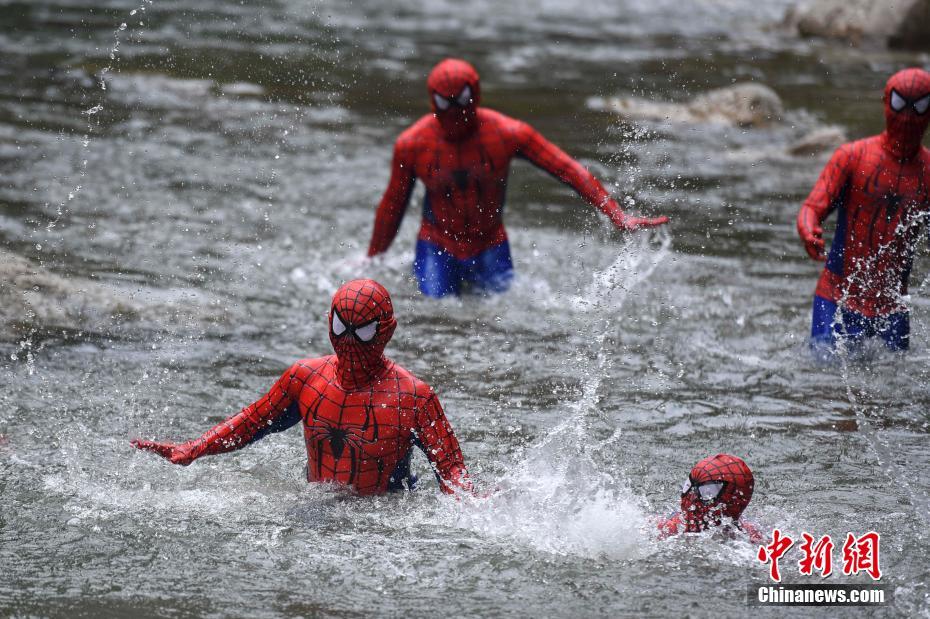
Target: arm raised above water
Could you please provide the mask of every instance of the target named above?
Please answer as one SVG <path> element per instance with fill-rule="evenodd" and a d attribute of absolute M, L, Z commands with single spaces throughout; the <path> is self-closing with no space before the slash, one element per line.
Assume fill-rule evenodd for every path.
<path fill-rule="evenodd" d="M 278 380 L 267 394 L 238 413 L 213 427 L 197 439 L 181 443 L 163 442 L 137 439 L 132 441 L 133 447 L 153 452 L 177 464 L 186 466 L 201 456 L 222 453 L 240 449 L 262 438 L 268 434 L 282 431 L 298 423 L 301 419 L 296 403 L 301 388 L 306 380 L 300 377 L 307 369 L 299 363 L 289 368 Z"/>
<path fill-rule="evenodd" d="M 644 218 L 627 215 L 594 176 L 578 162 L 545 138 L 531 126 L 523 122 L 513 121 L 518 145 L 518 154 L 572 188 L 586 201 L 606 214 L 617 227 L 623 230 L 634 230 L 639 228 L 659 226 L 668 222 L 668 217 Z"/>

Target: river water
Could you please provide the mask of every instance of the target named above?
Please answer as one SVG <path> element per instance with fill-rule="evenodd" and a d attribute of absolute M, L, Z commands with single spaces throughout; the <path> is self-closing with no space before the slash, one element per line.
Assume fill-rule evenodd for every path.
<path fill-rule="evenodd" d="M 804 342 L 818 266 L 807 259 L 794 231 L 794 216 L 828 154 L 788 155 L 787 145 L 810 130 L 836 124 L 854 138 L 881 130 L 880 90 L 888 74 L 925 56 L 799 40 L 776 26 L 790 3 L 740 0 L 535 2 L 385 2 L 2 0 L 0 9 L 0 223 L 4 267 L 0 341 L 0 614 L 22 616 L 645 616 L 745 614 L 746 586 L 768 578 L 752 544 L 712 536 L 656 541 L 653 519 L 674 509 L 680 484 L 696 460 L 721 451 L 742 455 L 756 472 L 756 494 L 746 514 L 768 534 L 776 526 L 793 536 L 881 532 L 881 569 L 895 605 L 859 614 L 930 614 L 928 519 L 928 313 L 925 259 L 919 257 L 912 281 L 913 351 L 905 357 L 881 355 L 825 368 L 811 361 Z M 361 274 L 381 280 L 393 294 L 399 325 L 388 354 L 435 386 L 461 441 L 471 472 L 491 498 L 454 500 L 439 494 L 430 479 L 415 493 L 366 498 L 303 482 L 303 440 L 296 428 L 238 452 L 178 468 L 129 446 L 130 438 L 190 439 L 259 396 L 294 359 L 329 353 L 324 314 L 339 283 Z M 466 57 L 482 72 L 485 104 L 528 121 L 596 172 L 619 195 L 632 194 L 641 213 L 670 215 L 667 231 L 621 237 L 570 191 L 521 162 L 514 165 L 506 214 L 519 278 L 505 296 L 434 301 L 420 297 L 409 275 L 421 190 L 391 251 L 372 265 L 359 267 L 397 133 L 426 110 L 425 75 L 446 54 Z M 687 101 L 709 89 L 749 80 L 770 85 L 785 102 L 782 121 L 757 129 L 711 124 L 625 123 L 590 103 L 596 98 L 632 95 L 662 103 Z M 781 565 L 788 582 L 819 582 L 797 573 L 795 553 Z M 871 582 L 835 574 L 827 582 Z"/>

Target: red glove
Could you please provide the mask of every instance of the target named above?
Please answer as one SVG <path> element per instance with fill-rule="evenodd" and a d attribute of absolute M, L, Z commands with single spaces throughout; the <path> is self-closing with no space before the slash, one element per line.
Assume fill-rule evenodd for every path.
<path fill-rule="evenodd" d="M 131 442 L 133 446 L 139 449 L 153 452 L 172 462 L 172 463 L 187 466 L 197 457 L 194 452 L 195 442 L 191 441 L 179 444 L 136 439 Z"/>
<path fill-rule="evenodd" d="M 643 228 L 650 228 L 665 224 L 669 221 L 669 217 L 663 216 L 652 218 L 646 218 L 627 215 L 618 209 L 611 212 L 609 216 L 612 222 L 620 229 L 626 231 L 631 231 Z"/>
<path fill-rule="evenodd" d="M 818 261 L 825 261 L 824 249 L 825 245 L 823 238 L 823 229 L 821 228 L 819 219 L 813 209 L 807 208 L 801 208 L 798 214 L 797 223 L 797 227 L 798 233 L 804 244 L 807 252 L 812 259 Z"/>
<path fill-rule="evenodd" d="M 748 535 L 750 542 L 755 543 L 763 543 L 764 538 L 758 526 L 753 523 L 740 519 L 739 523 L 742 530 Z"/>

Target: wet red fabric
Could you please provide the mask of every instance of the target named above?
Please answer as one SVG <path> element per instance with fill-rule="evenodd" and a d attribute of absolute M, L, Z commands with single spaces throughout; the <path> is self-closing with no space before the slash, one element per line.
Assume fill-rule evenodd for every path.
<path fill-rule="evenodd" d="M 677 512 L 667 518 L 661 519 L 658 524 L 659 536 L 662 539 L 675 536 L 687 532 L 699 532 L 699 529 L 689 528 L 681 512 Z M 723 524 L 720 528 L 725 534 L 730 534 L 735 538 L 738 534 L 738 530 L 744 533 L 752 543 L 761 543 L 764 538 L 761 531 L 757 525 L 745 519 L 741 518 L 734 524 Z"/>
<path fill-rule="evenodd" d="M 883 96 L 886 129 L 883 135 L 883 147 L 895 156 L 901 158 L 913 157 L 920 149 L 922 138 L 930 121 L 930 110 L 920 114 L 912 105 L 930 94 L 930 73 L 918 68 L 909 68 L 901 71 L 893 75 L 886 84 Z M 897 112 L 892 106 L 892 96 L 895 92 L 909 104 L 904 109 Z"/>
<path fill-rule="evenodd" d="M 690 489 L 681 496 L 681 510 L 671 517 L 663 520 L 658 524 L 662 536 L 674 535 L 680 532 L 699 532 L 713 527 L 734 526 L 747 532 L 751 538 L 759 535 L 758 529 L 740 518 L 751 500 L 754 488 L 754 478 L 751 470 L 741 458 L 728 454 L 718 454 L 703 459 L 694 466 L 689 475 Z M 711 501 L 702 501 L 697 491 L 698 486 L 719 481 L 723 484 L 719 494 Z"/>
<path fill-rule="evenodd" d="M 381 376 L 387 369 L 389 363 L 382 353 L 392 336 L 397 325 L 390 296 L 385 288 L 373 280 L 354 280 L 341 287 L 334 296 L 329 316 L 329 336 L 337 357 L 336 372 L 342 387 L 347 388 L 364 385 Z M 338 337 L 333 331 L 333 318 L 337 313 L 349 327 L 359 327 L 377 321 L 377 332 L 372 342 L 362 342 L 348 332 Z"/>
<path fill-rule="evenodd" d="M 886 129 L 882 134 L 847 144 L 839 148 L 831 158 L 797 216 L 797 230 L 811 258 L 827 261 L 814 294 L 868 317 L 883 316 L 907 310 L 904 302 L 916 244 L 923 231 L 930 208 L 930 151 L 920 145 L 930 119 L 930 112 L 918 114 L 913 104 L 930 94 L 930 74 L 920 69 L 908 69 L 894 75 L 887 83 L 884 96 Z M 823 254 L 822 222 L 834 211 L 838 212 L 837 225 L 829 256 Z M 897 112 L 891 106 L 892 92 L 897 92 L 908 104 Z"/>
<path fill-rule="evenodd" d="M 443 491 L 452 492 L 454 488 L 470 488 L 465 463 L 457 440 L 437 397 L 430 387 L 382 354 L 396 324 L 389 295 L 381 285 L 371 280 L 358 280 L 346 284 L 335 294 L 330 315 L 330 334 L 337 354 L 315 359 L 304 359 L 291 366 L 264 396 L 207 432 L 198 439 L 181 444 L 135 441 L 137 447 L 154 451 L 178 464 L 188 464 L 201 456 L 228 452 L 245 447 L 281 418 L 296 410 L 302 420 L 307 456 L 307 476 L 309 481 L 330 481 L 349 485 L 362 495 L 384 493 L 392 482 L 391 475 L 418 442 L 437 474 Z M 350 329 L 378 320 L 377 335 L 368 343 L 357 341 Z M 332 316 L 336 312 L 348 322 L 346 332 L 339 338 L 332 331 Z"/>
<path fill-rule="evenodd" d="M 378 207 L 368 255 L 372 256 L 386 251 L 395 238 L 417 178 L 426 186 L 426 196 L 418 238 L 433 243 L 460 260 L 466 260 L 508 239 L 502 220 L 510 164 L 514 157 L 524 158 L 574 189 L 589 203 L 608 215 L 616 226 L 627 229 L 664 223 L 668 218 L 644 219 L 627 216 L 593 175 L 581 165 L 527 124 L 487 108 L 479 107 L 480 89 L 477 72 L 464 61 L 449 59 L 437 65 L 427 81 L 433 112 L 423 117 L 399 136 L 395 144 L 389 184 Z M 452 102 L 467 85 L 473 90 L 471 100 L 465 107 Z M 437 109 L 434 93 L 448 100 L 448 110 Z"/>
<path fill-rule="evenodd" d="M 477 129 L 477 110 L 480 103 L 480 81 L 477 71 L 467 62 L 456 59 L 446 59 L 438 64 L 431 72 L 427 80 L 427 89 L 430 96 L 430 104 L 434 115 L 447 139 L 458 140 L 465 138 Z M 448 108 L 442 111 L 437 107 L 435 94 L 448 101 Z M 467 102 L 464 106 L 455 100 L 464 92 L 468 92 Z"/>
<path fill-rule="evenodd" d="M 407 455 L 415 440 L 419 440 L 427 457 L 435 468 L 445 493 L 467 485 L 466 467 L 455 435 L 436 396 L 427 385 L 393 362 L 388 362 L 384 373 L 366 386 L 347 390 L 338 381 L 336 356 L 329 357 L 301 360 L 289 368 L 268 393 L 233 417 L 211 429 L 188 447 L 191 460 L 206 455 L 228 452 L 244 447 L 264 426 L 272 423 L 292 405 L 298 406 L 303 425 L 308 463 L 308 481 L 334 481 L 351 486 L 361 494 L 378 494 L 386 491 L 393 471 Z"/>

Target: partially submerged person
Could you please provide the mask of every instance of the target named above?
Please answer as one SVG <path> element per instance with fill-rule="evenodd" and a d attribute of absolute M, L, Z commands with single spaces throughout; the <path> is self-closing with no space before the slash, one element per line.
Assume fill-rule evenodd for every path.
<path fill-rule="evenodd" d="M 514 157 L 524 158 L 574 189 L 589 203 L 605 213 L 617 228 L 629 230 L 666 224 L 668 217 L 643 218 L 627 215 L 592 174 L 529 125 L 480 105 L 481 93 L 478 72 L 464 60 L 446 59 L 434 67 L 426 82 L 432 110 L 397 137 L 394 149 L 390 182 L 377 209 L 368 257 L 387 251 L 399 228 L 417 178 L 426 188 L 422 220 L 416 247 L 414 270 L 422 294 L 435 297 L 461 293 L 464 282 L 477 291 L 500 292 L 507 289 L 513 277 L 513 264 L 502 217 L 510 163 Z"/>
<path fill-rule="evenodd" d="M 762 541 L 761 533 L 754 525 L 743 519 L 742 515 L 749 503 L 753 494 L 754 482 L 752 471 L 741 458 L 727 454 L 718 454 L 701 460 L 694 466 L 682 487 L 680 511 L 660 521 L 658 526 L 660 537 L 665 538 L 684 533 L 698 533 L 709 530 L 717 530 L 729 535 L 745 533 L 753 543 Z"/>
<path fill-rule="evenodd" d="M 458 442 L 433 389 L 382 354 L 397 325 L 390 296 L 383 286 L 372 280 L 355 280 L 343 285 L 334 295 L 329 316 L 329 336 L 336 355 L 301 360 L 292 365 L 263 397 L 194 440 L 179 443 L 133 440 L 134 447 L 154 452 L 176 464 L 188 465 L 199 457 L 241 449 L 271 433 L 282 431 L 302 422 L 307 456 L 307 481 L 328 481 L 349 485 L 360 494 L 377 494 L 409 485 L 411 447 L 420 446 L 433 467 L 442 490 L 447 493 L 471 487 Z"/>
<path fill-rule="evenodd" d="M 889 350 L 906 350 L 909 346 L 909 314 L 906 299 L 915 246 L 923 234 L 930 207 L 930 152 L 920 144 L 930 120 L 930 73 L 913 67 L 894 74 L 887 82 L 883 97 L 886 128 L 881 134 L 844 145 L 835 152 L 797 216 L 797 230 L 811 259 L 827 262 L 814 292 L 810 346 L 819 354 L 830 357 L 840 343 L 855 350 L 867 338 L 880 338 Z M 828 257 L 824 255 L 823 222 L 832 211 L 837 211 L 836 229 Z"/>

